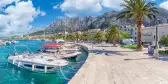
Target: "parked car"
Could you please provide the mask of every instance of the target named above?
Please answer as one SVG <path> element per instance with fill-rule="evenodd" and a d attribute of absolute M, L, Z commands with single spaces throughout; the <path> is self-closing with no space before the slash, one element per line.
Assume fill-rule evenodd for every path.
<path fill-rule="evenodd" d="M 135 44 L 135 41 L 132 39 L 123 39 L 120 44 L 127 45 L 131 45 Z"/>

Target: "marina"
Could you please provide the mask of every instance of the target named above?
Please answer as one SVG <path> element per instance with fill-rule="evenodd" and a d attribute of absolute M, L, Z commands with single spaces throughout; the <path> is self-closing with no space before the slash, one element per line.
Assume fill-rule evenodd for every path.
<path fill-rule="evenodd" d="M 15 52 L 14 46 L 16 46 L 16 44 L 14 44 L 6 46 L 1 46 L 0 49 L 1 49 L 0 53 L 1 57 L 0 56 L 1 61 L 0 66 L 0 70 L 2 73 L 0 76 L 0 84 L 8 84 L 15 83 L 17 84 L 21 82 L 25 84 L 31 84 L 29 83 L 40 84 L 46 83 L 49 84 L 56 84 L 54 83 L 63 84 L 67 84 L 83 64 L 87 58 L 87 54 L 85 51 L 81 51 L 81 54 L 74 59 L 62 59 L 51 56 L 48 55 L 50 54 L 46 54 L 34 53 L 38 50 L 42 49 L 42 44 L 46 43 L 44 41 L 30 40 L 19 40 L 19 45 L 26 45 L 23 47 L 24 46 L 17 46 L 17 48 L 16 50 L 18 54 L 17 56 L 8 56 L 9 52 L 11 55 L 14 54 L 14 50 Z M 28 46 L 30 50 L 29 50 L 29 55 L 32 55 L 30 56 L 26 56 L 27 55 L 26 53 L 23 59 L 23 54 L 25 50 L 27 50 L 28 49 L 24 47 L 26 46 Z M 44 58 L 41 58 L 41 54 L 43 57 Z M 32 60 L 32 59 L 36 59 L 37 60 Z M 30 53 L 31 52 L 33 52 L 33 54 Z M 6 75 L 5 77 L 2 75 Z M 47 62 L 50 61 L 52 62 Z M 47 65 L 46 67 L 44 66 Z M 10 82 L 9 80 L 10 77 Z M 46 74 L 45 72 L 46 70 Z"/>

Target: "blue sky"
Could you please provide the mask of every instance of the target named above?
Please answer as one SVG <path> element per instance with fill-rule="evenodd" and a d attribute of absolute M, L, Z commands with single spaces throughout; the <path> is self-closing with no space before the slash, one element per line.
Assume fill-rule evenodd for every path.
<path fill-rule="evenodd" d="M 39 17 L 34 20 L 33 24 L 32 24 L 34 28 L 39 28 L 37 27 L 47 25 L 49 24 L 53 21 L 57 19 L 62 19 L 63 16 L 64 18 L 65 12 L 62 12 L 60 7 L 59 9 L 59 7 L 60 5 L 66 2 L 63 0 L 33 0 L 33 3 L 36 8 L 39 7 L 40 7 L 40 9 L 46 12 L 46 16 L 42 17 Z M 96 16 L 102 14 L 107 11 L 114 10 L 115 10 L 115 6 L 114 9 L 109 7 L 103 7 L 102 11 L 101 12 L 97 12 L 89 14 L 84 12 L 79 14 L 79 15 L 76 16 L 91 16 L 89 15 L 93 16 Z M 153 0 L 155 2 L 159 5 L 158 6 L 162 3 L 166 1 L 167 0 Z M 58 6 L 58 8 L 54 9 L 53 10 L 53 6 Z M 71 1 L 73 0 L 68 0 Z M 84 1 L 86 0 L 82 0 Z M 114 0 L 110 0 L 112 1 Z M 120 1 L 122 0 L 118 0 Z M 152 1 L 150 0 L 148 0 L 150 1 Z"/>
<path fill-rule="evenodd" d="M 70 17 L 83 16 L 97 16 L 102 14 L 105 12 L 113 10 L 120 10 L 123 8 L 119 5 L 124 2 L 122 1 L 124 0 L 0 0 L 0 22 L 1 20 L 0 27 L 0 35 L 11 35 L 27 33 L 29 31 L 34 29 L 39 28 L 46 26 L 47 26 L 53 22 L 54 20 L 63 19 L 64 16 Z M 149 1 L 153 1 L 158 4 L 156 6 L 164 8 L 168 10 L 168 0 L 147 0 Z"/>
<path fill-rule="evenodd" d="M 62 10 L 58 8 L 54 9 L 53 7 L 61 3 L 63 3 L 63 0 L 33 0 L 33 3 L 36 8 L 40 7 L 40 9 L 46 12 L 46 15 L 42 17 L 37 17 L 32 24 L 33 26 L 33 28 L 38 28 L 40 26 L 46 26 L 52 22 L 53 21 L 57 19 L 61 16 L 64 16 L 64 13 L 60 11 Z"/>

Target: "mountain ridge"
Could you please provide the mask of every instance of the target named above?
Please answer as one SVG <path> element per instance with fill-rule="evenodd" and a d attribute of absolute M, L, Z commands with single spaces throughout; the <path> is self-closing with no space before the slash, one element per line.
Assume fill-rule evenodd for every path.
<path fill-rule="evenodd" d="M 69 32 L 80 31 L 92 29 L 96 29 L 98 28 L 103 29 L 107 28 L 112 24 L 118 24 L 119 26 L 123 26 L 127 24 L 135 24 L 136 21 L 134 20 L 124 20 L 126 19 L 118 20 L 116 22 L 116 18 L 117 14 L 121 11 L 111 11 L 107 12 L 99 16 L 92 16 L 78 17 L 70 18 L 66 18 L 62 20 L 56 20 L 51 23 L 46 29 L 45 31 L 50 32 L 49 34 L 57 33 L 65 30 Z M 158 9 L 159 13 L 157 16 L 158 19 L 160 19 L 160 23 L 168 23 L 168 10 L 161 8 Z M 155 21 L 154 20 L 150 20 L 146 18 L 144 18 L 143 21 L 143 25 L 146 26 L 151 26 L 155 25 Z M 35 35 L 39 33 L 40 35 L 40 31 L 32 33 L 32 35 Z"/>

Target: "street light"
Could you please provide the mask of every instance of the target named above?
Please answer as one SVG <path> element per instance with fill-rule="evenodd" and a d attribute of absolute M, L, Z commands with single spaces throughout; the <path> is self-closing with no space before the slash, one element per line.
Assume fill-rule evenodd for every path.
<path fill-rule="evenodd" d="M 158 51 L 159 47 L 158 36 L 158 28 L 159 20 L 157 18 L 155 21 L 156 26 L 156 30 L 155 43 L 155 47 L 154 54 L 156 58 L 159 58 L 159 54 Z"/>

